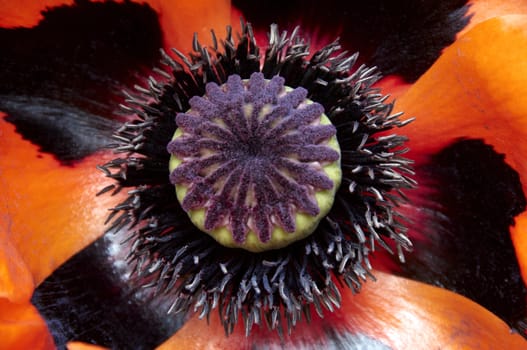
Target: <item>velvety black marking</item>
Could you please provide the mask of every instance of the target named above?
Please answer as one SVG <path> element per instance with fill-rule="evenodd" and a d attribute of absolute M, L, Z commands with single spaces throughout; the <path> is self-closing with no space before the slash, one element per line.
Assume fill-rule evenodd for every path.
<path fill-rule="evenodd" d="M 112 138 L 112 132 L 118 125 L 115 121 L 85 112 L 76 108 L 58 101 L 45 98 L 8 95 L 0 97 L 0 109 L 8 114 L 6 120 L 14 124 L 18 133 L 41 147 L 41 151 L 54 154 L 58 160 L 64 164 L 68 164 L 108 145 Z"/>
<path fill-rule="evenodd" d="M 361 57 L 367 64 L 379 67 L 384 75 L 393 74 L 401 75 L 406 80 L 413 81 L 423 74 L 439 56 L 443 48 L 452 43 L 456 35 L 468 22 L 466 0 L 434 0 L 430 1 L 414 0 L 393 1 L 389 0 L 355 1 L 327 0 L 323 2 L 312 0 L 301 0 L 283 1 L 279 0 L 261 1 L 247 1 L 233 0 L 234 6 L 241 10 L 245 18 L 260 30 L 265 30 L 269 23 L 277 23 L 283 28 L 292 28 L 299 24 L 305 28 L 312 28 L 314 34 L 323 33 L 326 40 L 329 34 L 335 37 L 339 36 L 346 49 L 361 52 Z"/>
<path fill-rule="evenodd" d="M 487 308 L 513 326 L 526 316 L 526 303 L 527 291 L 522 280 L 509 232 L 509 227 L 513 222 L 515 216 L 526 209 L 526 201 L 518 175 L 504 160 L 504 156 L 495 152 L 492 147 L 479 140 L 460 140 L 431 158 L 430 163 L 420 167 L 421 178 L 431 179 L 429 183 L 422 183 L 423 187 L 429 187 L 437 189 L 429 201 L 423 203 L 427 221 L 416 224 L 424 240 L 413 240 L 416 247 L 415 252 L 408 257 L 408 263 L 403 266 L 404 271 L 413 277 L 454 291 L 466 296 Z"/>
<path fill-rule="evenodd" d="M 162 37 L 156 13 L 146 5 L 130 3 L 76 1 L 74 5 L 57 7 L 45 11 L 43 20 L 33 28 L 0 29 L 0 95 L 6 95 L 2 99 L 16 99 L 8 95 L 20 96 L 27 99 L 38 97 L 58 101 L 91 114 L 111 119 L 118 101 L 122 100 L 122 89 L 138 80 L 138 70 L 144 67 L 149 69 L 159 58 L 159 49 L 162 45 Z M 55 154 L 62 159 L 72 160 L 85 155 L 93 150 L 93 145 L 78 144 L 83 138 L 72 140 L 68 134 L 60 135 L 65 129 L 60 125 L 48 124 L 45 129 L 47 133 L 57 135 L 57 139 L 68 140 L 67 144 L 57 142 L 51 138 L 41 136 L 42 130 L 34 128 L 52 120 L 32 120 L 43 117 L 38 113 L 30 113 L 21 118 L 28 110 L 20 104 L 17 108 L 12 104 L 10 109 L 11 119 L 18 127 L 24 137 L 38 144 L 47 151 Z M 73 114 L 63 113 L 60 122 L 69 125 L 78 123 L 66 121 Z M 98 128 L 100 120 L 95 117 L 93 127 Z M 84 121 L 89 124 L 91 119 Z"/>
<path fill-rule="evenodd" d="M 168 143 L 167 150 L 182 161 L 171 173 L 170 178 L 173 184 L 188 186 L 188 191 L 181 204 L 185 211 L 206 208 L 204 228 L 209 231 L 226 225 L 236 243 L 244 243 L 249 229 L 256 233 L 261 242 L 270 241 L 274 227 L 279 225 L 287 232 L 295 232 L 295 215 L 297 210 L 313 216 L 319 215 L 320 210 L 310 186 L 316 191 L 332 189 L 335 184 L 321 169 L 307 162 L 317 162 L 320 166 L 339 160 L 339 152 L 327 146 L 309 143 L 309 139 L 300 139 L 306 129 L 311 131 L 311 140 L 326 141 L 337 134 L 333 125 L 312 125 L 325 111 L 319 103 L 302 104 L 308 91 L 300 87 L 291 92 L 285 92 L 284 79 L 278 76 L 266 81 L 262 73 L 253 73 L 245 86 L 239 75 L 231 75 L 222 89 L 215 83 L 206 84 L 207 96 L 190 98 L 191 111 L 177 114 L 176 122 L 183 135 Z M 271 213 L 280 219 L 276 226 L 271 223 Z M 244 110 L 248 105 L 253 109 L 249 116 Z M 250 191 L 254 191 L 254 200 L 249 200 Z M 206 170 L 211 166 L 216 166 L 215 170 Z M 228 220 L 228 225 L 223 224 L 224 218 Z M 263 185 L 267 191 L 259 190 Z"/>
<path fill-rule="evenodd" d="M 147 350 L 155 348 L 181 327 L 183 320 L 177 316 L 167 318 L 165 312 L 156 312 L 157 306 L 134 297 L 135 291 L 116 274 L 113 257 L 107 255 L 108 241 L 102 237 L 69 260 L 37 287 L 32 298 L 32 302 L 44 318 L 59 350 L 65 349 L 68 341 L 77 340 L 114 349 Z"/>

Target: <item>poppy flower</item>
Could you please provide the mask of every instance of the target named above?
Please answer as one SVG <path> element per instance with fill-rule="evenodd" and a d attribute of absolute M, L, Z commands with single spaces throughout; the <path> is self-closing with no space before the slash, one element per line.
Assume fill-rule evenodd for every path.
<path fill-rule="evenodd" d="M 0 176 L 3 186 L 0 221 L 2 249 L 0 333 L 7 348 L 129 348 L 336 347 L 408 348 L 451 347 L 524 349 L 526 300 L 525 211 L 524 118 L 526 7 L 522 2 L 477 1 L 466 4 L 462 1 L 343 4 L 335 0 L 323 4 L 327 14 L 321 15 L 319 5 L 302 2 L 255 4 L 221 2 L 86 2 L 6 3 L 0 11 L 0 40 L 5 51 L 1 67 Z M 210 48 L 202 45 L 213 28 Z M 120 103 L 126 115 L 113 114 Z M 360 56 L 346 53 L 343 48 L 362 52 Z M 151 69 L 160 61 L 165 69 Z"/>

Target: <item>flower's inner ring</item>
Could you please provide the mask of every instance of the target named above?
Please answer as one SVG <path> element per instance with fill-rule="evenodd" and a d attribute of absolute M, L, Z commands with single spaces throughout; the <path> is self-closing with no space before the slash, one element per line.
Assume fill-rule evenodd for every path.
<path fill-rule="evenodd" d="M 178 200 L 194 224 L 201 230 L 209 234 L 225 246 L 242 248 L 255 252 L 280 248 L 305 237 L 313 232 L 320 221 L 332 207 L 334 197 L 341 180 L 340 159 L 340 149 L 336 139 L 336 129 L 325 115 L 322 105 L 306 99 L 307 91 L 302 88 L 291 89 L 284 86 L 283 78 L 276 76 L 270 80 L 264 79 L 262 74 L 256 73 L 244 82 L 238 75 L 232 75 L 224 85 L 208 84 L 206 96 L 190 98 L 191 109 L 185 113 L 179 113 L 176 118 L 178 128 L 167 148 L 171 154 L 170 167 L 170 181 L 175 184 Z"/>

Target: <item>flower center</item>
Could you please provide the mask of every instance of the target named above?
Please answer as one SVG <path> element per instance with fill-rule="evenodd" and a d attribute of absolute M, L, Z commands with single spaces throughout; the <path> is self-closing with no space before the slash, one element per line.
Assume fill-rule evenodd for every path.
<path fill-rule="evenodd" d="M 246 140 L 241 142 L 233 141 L 233 145 L 237 148 L 232 149 L 235 151 L 238 149 L 241 157 L 245 156 L 246 158 L 259 159 L 257 158 L 264 159 L 270 156 L 269 152 L 270 148 L 265 146 L 267 145 L 256 136 L 251 136 Z"/>
<path fill-rule="evenodd" d="M 253 73 L 249 80 L 243 81 L 238 75 L 231 75 L 222 87 L 214 83 L 207 84 L 205 96 L 190 98 L 191 109 L 184 113 L 179 113 L 176 118 L 178 128 L 167 148 L 171 155 L 170 166 L 170 180 L 175 185 L 178 200 L 195 225 L 225 246 L 242 248 L 255 252 L 283 247 L 312 233 L 320 221 L 332 207 L 334 197 L 341 180 L 340 159 L 340 149 L 336 139 L 336 130 L 324 113 L 323 106 L 306 98 L 308 92 L 302 88 L 292 89 L 284 86 L 284 79 L 278 76 L 266 81 L 261 73 Z"/>
<path fill-rule="evenodd" d="M 404 259 L 403 251 L 413 247 L 407 236 L 406 218 L 396 209 L 406 201 L 402 190 L 416 187 L 410 160 L 404 157 L 406 137 L 390 132 L 412 121 L 399 119 L 401 113 L 392 113 L 394 105 L 372 85 L 380 78 L 379 72 L 364 65 L 354 69 L 357 55 L 346 55 L 336 40 L 311 55 L 306 40 L 295 30 L 289 35 L 272 24 L 265 56 L 261 57 L 251 27 L 247 24 L 236 42 L 229 26 L 221 50 L 217 45 L 207 48 L 194 41 L 194 52 L 188 57 L 174 49 L 175 57 L 162 51 L 169 81 L 159 82 L 150 77 L 148 88 L 137 87 L 138 94 L 129 94 L 124 110 L 137 116 L 116 131 L 115 152 L 127 154 L 99 167 L 117 183 L 105 188 L 100 193 L 130 189 L 127 197 L 110 211 L 108 232 L 124 232 L 130 249 L 131 282 L 138 287 L 153 287 L 152 295 L 165 294 L 172 303 L 168 312 L 178 314 L 197 313 L 199 318 L 208 317 L 215 308 L 228 335 L 242 318 L 247 336 L 254 324 L 265 324 L 271 329 L 291 331 L 300 319 L 310 319 L 312 310 L 322 317 L 325 309 L 331 312 L 341 303 L 339 286 L 345 285 L 357 292 L 371 273 L 370 255 L 380 246 Z"/>

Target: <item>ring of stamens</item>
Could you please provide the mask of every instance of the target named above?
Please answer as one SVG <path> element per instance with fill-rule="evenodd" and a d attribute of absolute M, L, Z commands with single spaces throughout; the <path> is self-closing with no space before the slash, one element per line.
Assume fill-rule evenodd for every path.
<path fill-rule="evenodd" d="M 336 41 L 315 52 L 310 52 L 308 42 L 295 30 L 290 33 L 282 33 L 272 24 L 265 54 L 261 55 L 250 25 L 244 24 L 238 40 L 234 39 L 232 28 L 228 27 L 225 39 L 218 41 L 213 33 L 214 46 L 202 46 L 195 37 L 192 53 L 188 56 L 174 49 L 174 55 L 162 51 L 162 63 L 170 71 L 162 72 L 167 80 L 150 77 L 148 86 L 138 88 L 136 93 L 128 93 L 124 111 L 135 116 L 115 132 L 114 151 L 125 154 L 98 167 L 116 183 L 106 187 L 99 193 L 127 190 L 128 195 L 109 212 L 107 232 L 120 232 L 127 236 L 123 243 L 129 252 L 127 263 L 130 272 L 127 282 L 143 291 L 151 291 L 149 297 L 170 301 L 168 312 L 188 319 L 194 312 L 200 318 L 207 318 L 216 310 L 227 335 L 232 334 L 238 323 L 243 323 L 247 336 L 255 324 L 264 325 L 282 335 L 284 331 L 291 332 L 298 323 L 333 311 L 341 305 L 340 286 L 345 285 L 357 293 L 373 271 L 368 257 L 379 247 L 397 255 L 404 262 L 403 252 L 411 250 L 412 245 L 407 235 L 407 220 L 398 208 L 407 201 L 403 191 L 416 187 L 410 159 L 404 158 L 406 137 L 392 132 L 412 121 L 400 119 L 401 113 L 393 113 L 394 103 L 374 86 L 381 76 L 377 70 L 363 65 L 356 67 L 357 54 L 347 55 Z M 193 96 L 208 96 L 209 82 L 215 82 L 225 94 L 228 77 L 239 73 L 246 80 L 254 72 L 261 72 L 267 80 L 279 74 L 288 86 L 305 88 L 311 100 L 321 104 L 337 131 L 341 155 L 342 183 L 336 193 L 332 208 L 319 223 L 313 234 L 286 247 L 255 254 L 247 250 L 227 248 L 199 230 L 182 208 L 167 174 L 170 155 L 165 151 L 177 127 L 175 117 L 178 113 L 192 114 L 195 109 L 190 102 Z"/>
<path fill-rule="evenodd" d="M 340 151 L 336 138 L 336 129 L 325 115 L 322 105 L 306 99 L 307 91 L 302 88 L 291 89 L 284 86 L 284 79 L 278 76 L 266 81 L 261 73 L 254 73 L 246 82 L 236 75 L 230 76 L 225 85 L 207 84 L 205 96 L 190 98 L 191 109 L 185 113 L 179 113 L 176 118 L 178 128 L 167 148 L 171 154 L 170 169 L 170 181 L 175 184 L 178 199 L 194 224 L 222 244 L 229 247 L 238 247 L 255 252 L 283 247 L 312 233 L 320 221 L 332 207 L 334 197 L 341 180 Z"/>

